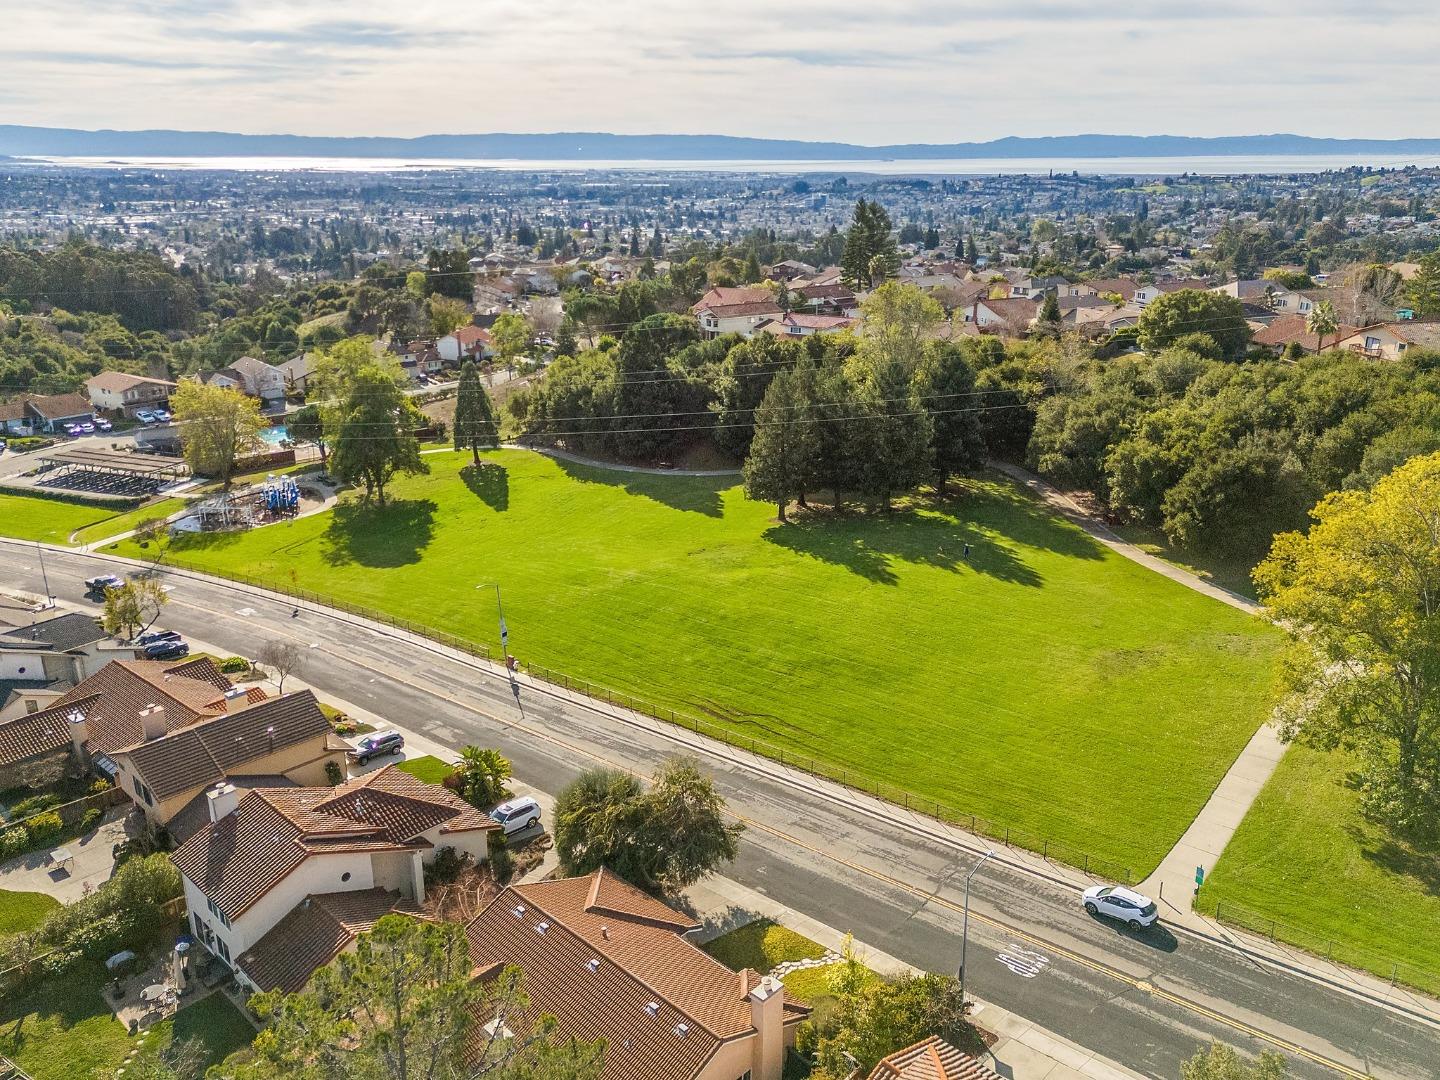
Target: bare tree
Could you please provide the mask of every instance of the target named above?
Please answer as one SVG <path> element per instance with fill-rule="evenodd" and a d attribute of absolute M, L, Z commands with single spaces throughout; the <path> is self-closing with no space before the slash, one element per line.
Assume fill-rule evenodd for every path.
<path fill-rule="evenodd" d="M 301 651 L 297 645 L 292 642 L 272 640 L 261 647 L 256 656 L 256 663 L 260 666 L 269 669 L 276 681 L 279 692 L 283 694 L 283 685 L 286 678 L 298 670 L 301 660 Z"/>

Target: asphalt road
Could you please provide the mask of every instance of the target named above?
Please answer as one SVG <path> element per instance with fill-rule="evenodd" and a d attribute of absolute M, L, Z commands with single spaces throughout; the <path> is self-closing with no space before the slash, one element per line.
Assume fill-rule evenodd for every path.
<path fill-rule="evenodd" d="M 1212 1037 L 1251 1052 L 1276 1047 L 1287 1053 L 1295 1076 L 1440 1077 L 1440 1030 L 1425 1021 L 1265 964 L 1202 938 L 1157 927 L 1135 934 L 1085 915 L 1072 889 L 992 860 L 973 881 L 967 979 L 972 992 L 1141 1073 L 1174 1080 L 1181 1062 Z M 335 613 L 306 608 L 293 619 L 290 604 L 229 583 L 174 575 L 165 625 L 248 656 L 269 639 L 291 639 L 309 649 L 298 675 L 319 689 L 454 747 L 470 741 L 501 748 L 524 781 L 552 794 L 583 769 L 600 761 L 647 773 L 691 739 L 665 724 L 621 718 L 556 696 Z M 861 807 L 810 786 L 806 779 L 727 747 L 713 745 L 701 756 L 731 807 L 748 825 L 740 857 L 727 876 L 920 968 L 953 971 L 958 962 L 964 873 L 975 860 L 969 849 L 918 830 L 904 810 L 878 819 Z M 47 551 L 45 561 L 53 594 L 70 601 L 83 600 L 82 578 L 128 569 L 119 561 Z M 0 545 L 0 583 L 36 593 L 42 592 L 36 548 L 4 540 Z M 524 626 L 511 626 L 511 650 L 524 657 Z M 489 619 L 489 607 L 477 602 L 477 617 Z"/>

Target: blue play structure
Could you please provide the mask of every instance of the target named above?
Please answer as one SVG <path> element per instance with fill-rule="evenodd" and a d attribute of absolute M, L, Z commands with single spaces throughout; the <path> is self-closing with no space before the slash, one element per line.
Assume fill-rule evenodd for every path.
<path fill-rule="evenodd" d="M 272 475 L 267 478 L 262 490 L 265 509 L 272 514 L 293 513 L 297 511 L 300 497 L 298 487 L 293 478 L 286 476 L 277 477 Z"/>

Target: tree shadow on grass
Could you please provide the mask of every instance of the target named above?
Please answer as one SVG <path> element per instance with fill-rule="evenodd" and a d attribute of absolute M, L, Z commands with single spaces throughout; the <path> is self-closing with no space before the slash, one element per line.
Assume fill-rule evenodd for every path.
<path fill-rule="evenodd" d="M 816 514 L 771 527 L 763 535 L 766 540 L 800 554 L 844 567 L 875 583 L 894 585 L 900 580 L 893 567 L 896 560 L 938 568 L 956 573 L 969 571 L 1036 588 L 1044 582 L 1042 576 L 1022 560 L 1010 547 L 971 523 L 955 520 L 944 515 L 912 508 L 887 514 L 847 515 Z"/>
<path fill-rule="evenodd" d="M 623 489 L 628 494 L 645 497 L 677 510 L 700 513 L 718 518 L 723 514 L 722 492 L 736 485 L 738 479 L 733 476 L 704 477 L 672 476 L 641 473 L 631 473 L 585 465 L 561 458 L 553 458 L 556 464 L 571 478 L 581 482 L 602 484 Z"/>
<path fill-rule="evenodd" d="M 509 491 L 508 472 L 503 465 L 489 461 L 482 461 L 478 466 L 472 463 L 461 467 L 460 474 L 468 489 L 493 510 L 501 513 L 509 509 Z"/>
<path fill-rule="evenodd" d="M 1397 837 L 1387 836 L 1377 837 L 1373 832 L 1352 824 L 1346 829 L 1366 860 L 1386 873 L 1409 879 L 1417 883 L 1431 896 L 1440 896 L 1440 851 L 1430 850 Z"/>
<path fill-rule="evenodd" d="M 368 505 L 358 501 L 344 502 L 335 507 L 330 524 L 322 538 L 322 558 L 331 566 L 360 565 L 379 568 L 404 566 L 419 562 L 433 535 L 436 504 L 429 499 L 390 501 L 386 506 Z"/>
<path fill-rule="evenodd" d="M 1106 548 L 1100 542 L 1014 482 L 988 474 L 984 476 L 952 480 L 947 495 L 932 494 L 926 504 L 961 521 L 971 519 L 990 526 L 1018 544 L 1071 557 L 1098 560 L 1105 558 Z"/>

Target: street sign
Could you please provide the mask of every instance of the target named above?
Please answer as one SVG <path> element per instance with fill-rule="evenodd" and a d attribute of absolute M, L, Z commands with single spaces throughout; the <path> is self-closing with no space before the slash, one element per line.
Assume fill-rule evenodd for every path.
<path fill-rule="evenodd" d="M 1205 868 L 1202 866 L 1197 866 L 1195 873 L 1195 882 L 1197 887 L 1203 885 L 1205 877 Z"/>

